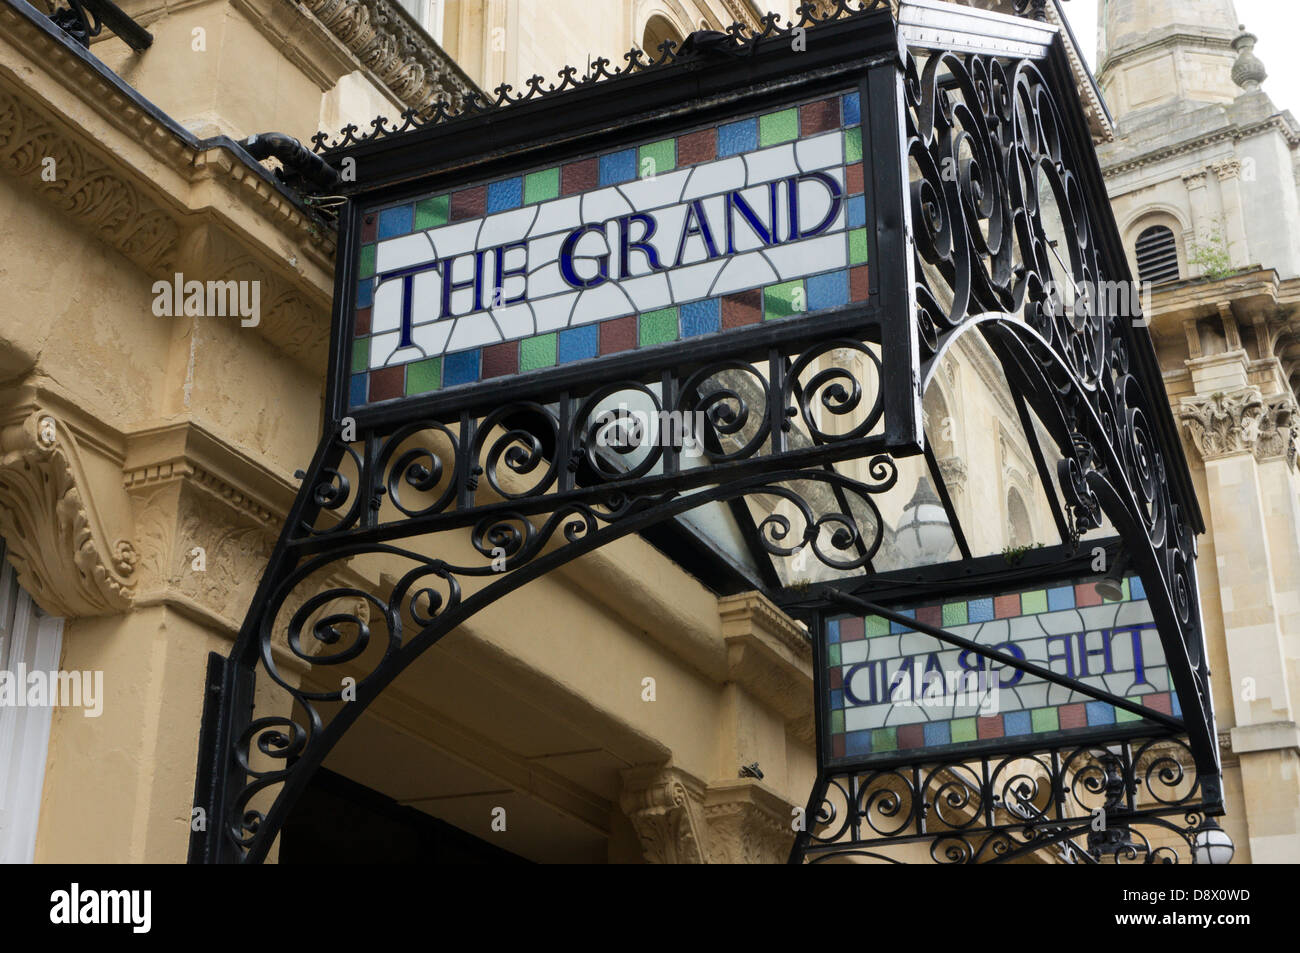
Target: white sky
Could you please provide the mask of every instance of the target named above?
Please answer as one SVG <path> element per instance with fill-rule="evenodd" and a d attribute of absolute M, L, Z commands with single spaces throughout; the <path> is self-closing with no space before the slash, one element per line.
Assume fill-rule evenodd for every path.
<path fill-rule="evenodd" d="M 1300 3 L 1295 0 L 1234 0 L 1239 21 L 1260 38 L 1255 52 L 1264 63 L 1269 75 L 1262 87 L 1280 109 L 1289 109 L 1300 116 L 1300 57 L 1295 54 L 1295 38 L 1300 35 Z M 1097 34 L 1097 0 L 1067 0 L 1062 4 L 1091 67 L 1096 68 L 1095 53 Z"/>

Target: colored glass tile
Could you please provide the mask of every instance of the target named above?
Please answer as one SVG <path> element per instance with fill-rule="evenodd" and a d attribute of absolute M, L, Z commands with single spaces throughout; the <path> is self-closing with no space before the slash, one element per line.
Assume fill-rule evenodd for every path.
<path fill-rule="evenodd" d="M 450 211 L 450 198 L 447 194 L 423 199 L 415 205 L 415 230 L 423 230 L 441 226 L 448 223 Z"/>
<path fill-rule="evenodd" d="M 936 626 L 943 625 L 943 611 L 941 606 L 936 605 L 916 608 L 916 618 L 918 622 Z"/>
<path fill-rule="evenodd" d="M 1005 737 L 1005 733 L 1001 714 L 988 717 L 980 717 L 976 718 L 978 735 L 980 739 Z"/>
<path fill-rule="evenodd" d="M 1048 606 L 1051 611 L 1065 610 L 1075 608 L 1073 586 L 1053 587 L 1047 591 Z"/>
<path fill-rule="evenodd" d="M 1059 728 L 1063 730 L 1085 727 L 1088 725 L 1085 706 L 1082 702 L 1058 706 Z"/>
<path fill-rule="evenodd" d="M 360 373 L 366 371 L 369 365 L 370 347 L 370 342 L 368 338 L 363 338 L 358 340 L 354 341 L 353 348 L 351 370 L 354 373 Z"/>
<path fill-rule="evenodd" d="M 474 382 L 480 379 L 480 349 L 473 349 L 465 351 L 449 353 L 443 356 L 443 372 L 444 386 L 452 386 Z"/>
<path fill-rule="evenodd" d="M 831 730 L 833 733 L 840 734 L 844 732 L 844 715 L 843 711 L 831 711 Z"/>
<path fill-rule="evenodd" d="M 1102 596 L 1097 592 L 1095 584 L 1091 583 L 1083 583 L 1075 585 L 1075 605 L 1080 608 L 1098 605 L 1102 604 Z"/>
<path fill-rule="evenodd" d="M 831 709 L 841 709 L 844 707 L 843 696 L 843 692 L 840 690 L 833 690 L 829 693 L 830 705 Z"/>
<path fill-rule="evenodd" d="M 561 170 L 561 193 L 566 196 L 590 190 L 598 185 L 599 171 L 597 159 L 591 158 L 564 165 Z"/>
<path fill-rule="evenodd" d="M 479 186 L 452 193 L 450 197 L 449 217 L 451 221 L 458 221 L 484 216 L 486 207 L 486 187 Z"/>
<path fill-rule="evenodd" d="M 1116 724 L 1129 723 L 1142 720 L 1142 716 L 1132 712 L 1116 708 L 1114 712 Z M 1129 700 L 1139 704 L 1143 703 L 1142 698 L 1129 698 Z"/>
<path fill-rule="evenodd" d="M 867 266 L 857 266 L 849 269 L 850 279 L 850 293 L 852 300 L 857 301 L 866 300 L 869 296 L 869 271 Z"/>
<path fill-rule="evenodd" d="M 946 745 L 952 742 L 950 723 L 945 721 L 925 723 L 924 728 L 924 742 L 926 746 Z"/>
<path fill-rule="evenodd" d="M 849 281 L 847 271 L 841 270 L 811 277 L 806 280 L 807 306 L 808 310 L 815 311 L 843 306 L 849 303 Z"/>
<path fill-rule="evenodd" d="M 860 94 L 856 92 L 846 94 L 842 97 L 843 107 L 843 121 L 844 125 L 851 125 L 860 123 L 861 119 L 860 114 Z"/>
<path fill-rule="evenodd" d="M 829 683 L 829 687 L 833 689 L 841 689 L 843 686 L 843 675 L 841 667 L 833 667 L 828 671 Z"/>
<path fill-rule="evenodd" d="M 857 127 L 844 132 L 845 161 L 849 163 L 857 162 L 863 159 L 862 142 L 862 129 Z"/>
<path fill-rule="evenodd" d="M 487 187 L 486 212 L 492 213 L 510 210 L 521 206 L 523 198 L 523 184 L 520 176 L 492 183 Z"/>
<path fill-rule="evenodd" d="M 484 347 L 482 354 L 482 379 L 516 374 L 519 368 L 519 341 L 508 341 Z"/>
<path fill-rule="evenodd" d="M 1174 714 L 1171 702 L 1171 694 L 1162 692 L 1143 696 L 1143 704 L 1147 707 L 1165 714 Z"/>
<path fill-rule="evenodd" d="M 724 330 L 758 323 L 762 318 L 762 294 L 759 289 L 741 292 L 723 297 L 721 303 L 721 321 Z"/>
<path fill-rule="evenodd" d="M 844 737 L 846 755 L 854 756 L 872 753 L 872 731 L 856 731 L 847 733 Z"/>
<path fill-rule="evenodd" d="M 1130 599 L 1136 601 L 1146 599 L 1145 591 L 1140 578 L 1136 576 L 1127 578 L 1128 590 Z"/>
<path fill-rule="evenodd" d="M 356 307 L 361 308 L 370 307 L 373 303 L 373 298 L 374 282 L 373 277 L 359 281 L 357 286 Z"/>
<path fill-rule="evenodd" d="M 759 145 L 765 147 L 791 141 L 799 137 L 799 110 L 794 107 L 762 116 L 759 121 Z"/>
<path fill-rule="evenodd" d="M 847 213 L 848 224 L 849 228 L 860 228 L 866 225 L 866 207 L 864 195 L 854 195 L 849 197 L 847 204 L 848 215 Z"/>
<path fill-rule="evenodd" d="M 637 325 L 635 316 L 629 316 L 599 323 L 599 351 L 601 355 L 614 353 L 636 347 L 637 341 Z"/>
<path fill-rule="evenodd" d="M 368 380 L 366 374 L 356 374 L 351 377 L 350 384 L 350 405 L 355 407 L 366 403 L 368 387 Z"/>
<path fill-rule="evenodd" d="M 367 278 L 373 276 L 375 272 L 376 252 L 376 246 L 372 243 L 361 247 L 358 259 L 359 278 Z"/>
<path fill-rule="evenodd" d="M 975 717 L 954 719 L 950 723 L 950 734 L 952 743 L 960 743 L 974 740 L 978 737 Z"/>
<path fill-rule="evenodd" d="M 1021 593 L 1021 612 L 1025 615 L 1041 613 L 1047 611 L 1047 597 L 1045 589 Z"/>
<path fill-rule="evenodd" d="M 524 177 L 524 204 L 532 204 L 557 198 L 560 192 L 560 171 L 559 166 L 529 174 Z"/>
<path fill-rule="evenodd" d="M 1171 714 L 1177 717 L 1182 717 L 1181 707 L 1176 692 L 1170 692 Z"/>
<path fill-rule="evenodd" d="M 1129 579 L 1124 579 L 1121 585 L 1122 595 L 1120 599 L 1103 598 L 1104 603 L 1108 604 L 1112 604 L 1129 600 Z"/>
<path fill-rule="evenodd" d="M 968 623 L 974 623 L 992 621 L 994 617 L 993 598 L 979 598 L 968 600 L 967 607 Z"/>
<path fill-rule="evenodd" d="M 409 365 L 407 370 L 406 393 L 410 395 L 425 393 L 441 388 L 442 356 L 415 362 Z"/>
<path fill-rule="evenodd" d="M 883 727 L 871 730 L 871 742 L 873 751 L 891 751 L 898 750 L 897 728 L 893 727 Z"/>
<path fill-rule="evenodd" d="M 1030 712 L 1024 711 L 1003 713 L 1003 728 L 1006 736 L 1012 736 L 1032 733 Z"/>
<path fill-rule="evenodd" d="M 866 634 L 868 637 L 885 636 L 890 634 L 890 625 L 889 621 L 878 616 L 869 616 L 865 618 L 866 628 Z"/>
<path fill-rule="evenodd" d="M 657 344 L 676 340 L 678 336 L 678 317 L 676 308 L 667 308 L 641 314 L 639 318 L 640 342 L 642 346 Z"/>
<path fill-rule="evenodd" d="M 797 280 L 768 286 L 764 290 L 764 319 L 769 320 L 787 317 L 804 310 L 802 305 L 806 304 L 802 281 Z"/>
<path fill-rule="evenodd" d="M 1057 731 L 1060 727 L 1057 709 L 1053 707 L 1035 708 L 1030 712 L 1032 731 L 1036 733 Z"/>
<path fill-rule="evenodd" d="M 676 166 L 675 143 L 673 139 L 667 139 L 641 146 L 638 151 L 638 178 L 649 178 L 672 170 Z"/>
<path fill-rule="evenodd" d="M 869 253 L 868 234 L 865 228 L 851 230 L 848 234 L 849 238 L 849 264 L 854 265 L 859 265 L 867 262 Z"/>
<path fill-rule="evenodd" d="M 897 733 L 898 750 L 908 750 L 921 747 L 925 744 L 924 725 L 918 723 L 909 725 L 898 726 Z"/>
<path fill-rule="evenodd" d="M 715 159 L 717 155 L 717 131 L 712 127 L 678 137 L 677 142 L 677 161 L 680 166 L 687 166 Z"/>
<path fill-rule="evenodd" d="M 961 625 L 967 624 L 967 606 L 965 601 L 948 603 L 943 606 L 943 624 L 946 626 Z"/>
<path fill-rule="evenodd" d="M 563 363 L 595 357 L 598 350 L 598 330 L 595 324 L 560 330 L 558 337 L 558 362 Z"/>
<path fill-rule="evenodd" d="M 841 665 L 841 647 L 839 644 L 829 645 L 827 651 L 828 663 L 831 665 Z"/>
<path fill-rule="evenodd" d="M 687 337 L 716 332 L 721 329 L 720 305 L 719 299 L 706 299 L 706 300 L 688 303 L 681 306 L 681 337 Z"/>
<path fill-rule="evenodd" d="M 383 210 L 379 214 L 377 239 L 382 240 L 397 237 L 407 234 L 412 230 L 413 216 L 413 207 L 409 204 Z"/>
<path fill-rule="evenodd" d="M 369 375 L 369 400 L 372 402 L 393 399 L 404 395 L 404 366 L 399 365 L 373 370 Z"/>
<path fill-rule="evenodd" d="M 864 168 L 862 163 L 859 162 L 848 165 L 846 169 L 846 192 L 851 195 L 864 192 Z"/>
<path fill-rule="evenodd" d="M 356 310 L 354 318 L 354 334 L 358 336 L 369 335 L 371 328 L 372 308 L 361 308 Z"/>
<path fill-rule="evenodd" d="M 842 734 L 832 734 L 831 743 L 832 757 L 841 758 L 845 757 L 845 736 Z"/>
<path fill-rule="evenodd" d="M 723 125 L 718 128 L 718 157 L 724 157 L 754 150 L 758 147 L 758 123 L 757 119 L 752 118 Z"/>
<path fill-rule="evenodd" d="M 896 621 L 890 621 L 890 630 L 892 634 L 900 634 L 913 631 L 910 627 Z M 915 618 L 914 611 L 910 610 L 904 610 L 899 613 L 908 618 Z"/>
<path fill-rule="evenodd" d="M 999 619 L 1019 616 L 1021 611 L 1019 594 L 1002 595 L 994 597 L 995 617 Z"/>
<path fill-rule="evenodd" d="M 520 361 L 520 371 L 528 371 L 555 365 L 557 361 L 557 335 L 553 332 L 525 339 L 521 342 Z"/>
<path fill-rule="evenodd" d="M 838 628 L 841 641 L 850 641 L 861 640 L 865 634 L 864 620 L 856 617 L 851 617 L 842 620 L 839 624 Z"/>
<path fill-rule="evenodd" d="M 1086 702 L 1087 721 L 1088 725 L 1109 725 L 1115 723 L 1115 709 L 1110 703 L 1097 701 Z"/>
<path fill-rule="evenodd" d="M 799 107 L 799 131 L 801 136 L 808 136 L 833 129 L 839 124 L 839 105 L 836 99 L 831 98 L 805 104 Z"/>
<path fill-rule="evenodd" d="M 378 217 L 376 213 L 368 213 L 363 216 L 360 239 L 362 243 L 373 243 L 377 237 L 377 227 Z"/>
<path fill-rule="evenodd" d="M 619 184 L 637 178 L 637 157 L 635 149 L 628 149 L 599 157 L 599 174 L 598 185 L 603 186 Z"/>

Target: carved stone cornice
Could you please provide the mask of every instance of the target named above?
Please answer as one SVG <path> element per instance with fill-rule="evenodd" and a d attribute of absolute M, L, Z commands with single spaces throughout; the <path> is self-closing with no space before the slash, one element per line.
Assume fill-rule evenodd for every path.
<path fill-rule="evenodd" d="M 460 111 L 466 98 L 478 89 L 473 82 L 438 45 L 423 33 L 404 10 L 390 0 L 300 0 L 309 10 L 408 107 L 421 111 L 429 110 L 439 101 L 446 101 L 454 112 Z"/>
<path fill-rule="evenodd" d="M 727 648 L 727 680 L 736 684 L 784 719 L 792 736 L 811 745 L 816 737 L 813 709 L 812 648 L 805 631 L 762 595 L 750 592 L 725 597 L 718 600 L 722 632 Z"/>
<path fill-rule="evenodd" d="M 45 612 L 64 617 L 98 616 L 121 612 L 131 605 L 137 579 L 138 551 L 128 532 L 122 531 L 130 515 L 121 486 L 113 481 L 113 450 L 75 422 L 73 413 L 30 386 L 1 396 L 14 399 L 0 429 L 0 531 L 21 585 Z"/>
<path fill-rule="evenodd" d="M 1181 398 L 1178 415 L 1200 455 L 1207 461 L 1255 449 L 1265 411 L 1265 406 L 1259 387 L 1247 387 L 1232 392 Z"/>

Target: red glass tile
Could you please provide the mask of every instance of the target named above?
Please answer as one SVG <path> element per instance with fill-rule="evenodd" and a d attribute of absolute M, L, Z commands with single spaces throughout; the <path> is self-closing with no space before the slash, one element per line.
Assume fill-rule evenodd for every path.
<path fill-rule="evenodd" d="M 377 222 L 378 218 L 377 213 L 370 213 L 363 216 L 361 231 L 361 244 L 375 242 L 377 235 Z"/>
<path fill-rule="evenodd" d="M 567 164 L 562 167 L 561 174 L 561 194 L 566 196 L 589 190 L 596 187 L 599 181 L 598 162 L 596 157 Z"/>
<path fill-rule="evenodd" d="M 865 634 L 865 628 L 862 618 L 850 618 L 840 620 L 839 626 L 841 642 L 860 640 L 864 638 Z"/>
<path fill-rule="evenodd" d="M 927 624 L 938 626 L 942 625 L 942 606 L 928 606 L 916 609 L 916 617 L 917 621 Z"/>
<path fill-rule="evenodd" d="M 449 220 L 454 221 L 480 217 L 485 214 L 486 204 L 486 187 L 481 186 L 452 193 L 450 200 L 450 207 Z"/>
<path fill-rule="evenodd" d="M 637 343 L 637 320 L 634 315 L 622 318 L 606 321 L 599 323 L 599 354 L 604 355 L 634 348 Z"/>
<path fill-rule="evenodd" d="M 1101 595 L 1097 592 L 1095 584 L 1089 583 L 1079 584 L 1075 586 L 1075 597 L 1076 607 L 1082 607 L 1102 604 L 1103 600 Z"/>
<path fill-rule="evenodd" d="M 517 374 L 519 366 L 519 341 L 510 341 L 483 347 L 482 352 L 482 370 L 481 379 Z"/>
<path fill-rule="evenodd" d="M 864 191 L 864 175 L 862 163 L 855 163 L 848 166 L 846 172 L 847 194 L 856 194 Z"/>
<path fill-rule="evenodd" d="M 760 323 L 762 318 L 762 291 L 756 289 L 722 297 L 721 310 L 722 327 L 725 329 Z"/>
<path fill-rule="evenodd" d="M 1140 698 L 1141 703 L 1150 708 L 1168 715 L 1172 715 L 1172 708 L 1171 699 L 1168 692 L 1144 696 Z"/>
<path fill-rule="evenodd" d="M 905 750 L 924 747 L 924 726 L 921 724 L 899 725 L 897 736 L 898 750 Z"/>
<path fill-rule="evenodd" d="M 833 667 L 829 673 L 829 684 L 831 690 L 837 690 L 842 688 L 843 680 L 843 673 L 841 667 Z"/>
<path fill-rule="evenodd" d="M 850 289 L 851 299 L 855 301 L 866 300 L 869 296 L 869 266 L 863 265 L 850 268 Z"/>
<path fill-rule="evenodd" d="M 369 398 L 370 402 L 385 400 L 403 396 L 404 392 L 404 365 L 378 369 L 370 372 L 369 389 Z"/>
<path fill-rule="evenodd" d="M 680 136 L 677 141 L 678 166 L 685 166 L 714 159 L 716 155 L 716 129 L 711 128 Z"/>
<path fill-rule="evenodd" d="M 995 597 L 995 618 L 1003 618 L 1014 617 L 1020 615 L 1020 599 L 1019 594 L 1009 594 Z"/>
<path fill-rule="evenodd" d="M 977 720 L 977 734 L 980 739 L 991 738 L 999 738 L 1004 737 L 1004 730 L 1001 714 L 989 717 L 979 717 Z"/>
<path fill-rule="evenodd" d="M 1081 703 L 1060 706 L 1058 710 L 1059 724 L 1060 729 L 1067 729 L 1087 727 L 1086 705 Z"/>
<path fill-rule="evenodd" d="M 834 758 L 842 758 L 845 754 L 845 736 L 841 734 L 832 735 L 832 753 Z"/>
<path fill-rule="evenodd" d="M 836 128 L 839 124 L 839 103 L 837 97 L 803 105 L 800 109 L 800 136 L 806 136 Z"/>
<path fill-rule="evenodd" d="M 370 307 L 358 309 L 355 314 L 355 321 L 354 326 L 356 335 L 360 336 L 369 335 L 371 326 L 371 317 L 372 309 Z"/>

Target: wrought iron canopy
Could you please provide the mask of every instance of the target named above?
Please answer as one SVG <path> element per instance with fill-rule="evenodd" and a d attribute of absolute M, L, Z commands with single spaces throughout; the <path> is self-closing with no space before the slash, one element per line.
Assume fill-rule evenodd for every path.
<path fill-rule="evenodd" d="M 1049 26 L 931 2 L 905 3 L 897 21 L 884 2 L 839 3 L 826 15 L 804 6 L 795 25 L 768 16 L 756 34 L 739 27 L 646 57 L 633 50 L 620 70 L 599 58 L 584 78 L 571 69 L 451 114 L 446 106 L 315 141 L 344 180 L 325 430 L 231 654 L 211 664 L 196 800 L 212 821 L 190 843 L 193 861 L 262 861 L 305 781 L 371 701 L 418 656 L 478 611 L 558 566 L 628 534 L 644 533 L 705 575 L 762 589 L 816 629 L 828 606 L 854 600 L 884 614 L 899 589 L 1056 570 L 1087 536 L 1113 526 L 1131 571 L 1140 576 L 1181 705 L 1181 716 L 1152 718 L 1158 737 L 1186 735 L 1204 810 L 1216 811 L 1218 764 L 1195 581 L 1196 505 L 1146 327 L 1085 290 L 1130 279 L 1060 37 Z M 922 423 L 922 396 L 942 361 L 965 337 L 999 365 L 1054 514 L 1053 569 L 1033 555 L 1013 572 L 973 551 Z M 672 201 L 609 210 L 594 198 L 699 176 L 720 181 L 694 199 L 682 184 L 676 260 L 667 266 L 646 249 Z M 799 858 L 845 814 L 821 810 L 832 785 L 849 792 L 852 844 L 861 840 L 858 768 L 830 758 L 819 735 L 820 774 L 808 812 L 825 822 L 795 845 Z M 592 314 L 584 293 L 667 272 L 668 305 Z M 724 267 L 748 254 L 765 258 L 776 281 L 746 277 L 714 296 Z M 1061 814 L 1032 798 L 1038 845 L 1068 839 Z M 573 293 L 567 324 L 547 341 L 540 303 Z M 900 493 L 915 546 L 908 551 L 880 505 Z M 679 291 L 674 274 L 718 261 L 708 291 Z M 1052 760 L 1052 798 L 1093 768 Z M 536 224 L 562 205 L 580 194 L 581 216 L 550 232 Z M 621 161 L 660 157 L 672 142 L 671 170 L 619 171 Z M 937 560 L 934 527 L 947 520 L 955 560 Z M 706 237 L 706 217 L 726 216 L 726 254 Z M 788 155 L 794 169 L 756 174 L 760 155 Z M 797 559 L 821 567 L 817 586 L 790 575 Z M 528 331 L 511 331 L 509 307 L 528 307 Z M 602 229 L 606 248 L 581 252 L 585 232 Z M 698 433 L 672 435 L 668 420 L 699 420 Z M 742 219 L 752 245 L 732 247 L 732 224 Z M 451 253 L 460 222 L 477 236 Z M 516 235 L 503 222 L 516 211 L 528 226 Z M 806 249 L 778 267 L 781 245 Z M 926 801 L 928 789 L 913 772 L 912 796 Z M 1129 776 L 1145 754 L 1122 761 Z M 991 806 L 990 773 L 979 794 Z M 934 832 L 918 820 L 909 837 Z"/>

